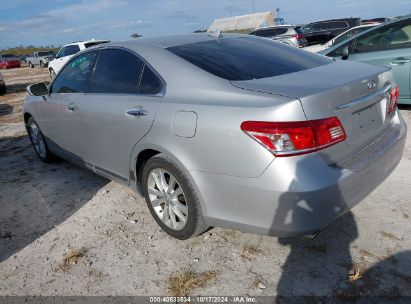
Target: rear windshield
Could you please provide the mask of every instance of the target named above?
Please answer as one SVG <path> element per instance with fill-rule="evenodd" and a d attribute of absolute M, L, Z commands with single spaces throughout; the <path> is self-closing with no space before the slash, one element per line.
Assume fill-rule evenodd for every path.
<path fill-rule="evenodd" d="M 177 46 L 166 48 L 171 52 L 186 60 L 196 66 L 216 76 L 232 81 L 251 80 L 282 75 L 300 71 L 324 65 L 332 62 L 332 60 L 318 55 L 307 52 L 265 39 L 252 37 L 233 38 L 220 39 Z"/>

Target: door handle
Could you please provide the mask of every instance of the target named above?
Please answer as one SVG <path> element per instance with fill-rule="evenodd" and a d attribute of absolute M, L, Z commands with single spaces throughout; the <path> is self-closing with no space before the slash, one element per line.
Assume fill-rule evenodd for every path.
<path fill-rule="evenodd" d="M 392 65 L 400 65 L 410 62 L 410 59 L 409 58 L 399 57 L 398 58 L 392 59 L 391 62 Z"/>
<path fill-rule="evenodd" d="M 128 115 L 135 116 L 135 117 L 144 116 L 148 115 L 148 111 L 142 108 L 134 108 L 126 110 L 126 114 Z"/>
<path fill-rule="evenodd" d="M 70 103 L 69 105 L 68 103 L 67 109 L 70 111 L 75 111 L 79 109 L 78 106 L 74 103 Z"/>

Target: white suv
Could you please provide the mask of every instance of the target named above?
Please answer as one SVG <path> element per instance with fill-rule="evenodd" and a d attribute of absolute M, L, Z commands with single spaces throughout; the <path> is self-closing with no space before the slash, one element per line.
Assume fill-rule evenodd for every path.
<path fill-rule="evenodd" d="M 91 39 L 93 40 L 75 42 L 65 45 L 61 48 L 57 54 L 55 59 L 48 63 L 48 69 L 52 80 L 55 76 L 69 59 L 75 54 L 87 48 L 103 43 L 110 42 L 107 40 L 97 40 Z"/>

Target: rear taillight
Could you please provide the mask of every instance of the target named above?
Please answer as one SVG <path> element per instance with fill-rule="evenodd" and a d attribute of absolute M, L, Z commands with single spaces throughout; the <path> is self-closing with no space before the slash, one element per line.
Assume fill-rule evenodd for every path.
<path fill-rule="evenodd" d="M 299 40 L 304 38 L 304 36 L 300 34 L 295 34 L 297 35 L 293 35 L 292 38 L 294 38 L 298 40 Z"/>
<path fill-rule="evenodd" d="M 387 111 L 388 111 L 388 114 L 392 113 L 397 108 L 399 96 L 399 90 L 398 86 L 396 86 L 391 90 L 390 95 L 390 99 Z"/>
<path fill-rule="evenodd" d="M 241 124 L 241 129 L 271 152 L 276 156 L 288 156 L 308 153 L 328 147 L 346 139 L 346 135 L 343 127 L 337 117 L 333 117 L 324 119 L 307 121 L 289 122 L 274 122 L 246 121 Z"/>

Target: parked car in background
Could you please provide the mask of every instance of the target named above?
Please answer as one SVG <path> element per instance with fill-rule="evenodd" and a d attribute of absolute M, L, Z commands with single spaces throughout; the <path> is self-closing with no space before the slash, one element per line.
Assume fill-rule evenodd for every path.
<path fill-rule="evenodd" d="M 152 215 L 162 229 L 174 237 L 184 239 L 203 233 L 210 225 L 284 237 L 315 232 L 342 215 L 370 193 L 392 172 L 401 159 L 406 137 L 406 126 L 397 106 L 397 88 L 388 67 L 335 60 L 254 36 L 227 34 L 212 37 L 205 33 L 155 38 L 143 38 L 102 45 L 83 51 L 71 58 L 48 87 L 45 83 L 30 85 L 23 109 L 24 121 L 36 154 L 47 163 L 57 155 L 142 192 Z"/>
<path fill-rule="evenodd" d="M 361 20 L 361 24 L 372 24 L 376 23 L 378 24 L 383 23 L 391 20 L 389 19 L 391 18 L 385 17 L 377 17 L 379 18 L 363 19 Z"/>
<path fill-rule="evenodd" d="M 27 62 L 26 58 L 30 56 L 31 55 L 21 55 L 19 56 L 21 63 L 27 63 Z"/>
<path fill-rule="evenodd" d="M 31 56 L 25 58 L 31 68 L 33 68 L 37 65 L 43 68 L 47 66 L 50 61 L 53 60 L 55 55 L 53 51 L 49 50 L 51 51 L 43 51 L 33 52 Z"/>
<path fill-rule="evenodd" d="M 0 68 L 2 69 L 15 68 L 20 67 L 21 63 L 20 64 L 20 60 L 16 55 L 10 54 L 0 54 Z"/>
<path fill-rule="evenodd" d="M 377 25 L 379 24 L 377 23 L 374 23 L 370 24 L 366 24 L 359 26 L 354 27 L 348 30 L 334 38 L 323 44 L 313 45 L 306 47 L 305 50 L 316 53 L 324 50 L 333 46 L 334 45 L 339 43 L 364 31 L 368 29 Z"/>
<path fill-rule="evenodd" d="M 411 15 L 403 18 L 391 21 L 370 29 L 358 35 L 340 43 L 320 53 L 327 56 L 331 57 L 387 66 L 392 68 L 395 81 L 399 87 L 399 103 L 404 104 L 411 104 L 411 90 L 410 86 L 411 64 Z"/>
<path fill-rule="evenodd" d="M 97 40 L 91 39 L 93 40 L 75 42 L 67 44 L 60 48 L 54 60 L 50 62 L 48 67 L 51 79 L 55 77 L 55 76 L 69 59 L 74 55 L 79 52 L 90 47 L 100 44 L 110 42 L 107 40 Z"/>
<path fill-rule="evenodd" d="M 278 25 L 280 26 L 269 27 L 257 29 L 249 33 L 251 35 L 267 38 L 273 40 L 297 47 L 303 47 L 307 46 L 307 41 L 302 30 L 300 26 L 284 25 Z"/>
<path fill-rule="evenodd" d="M 2 95 L 6 93 L 6 87 L 4 79 L 1 73 L 0 74 L 0 95 Z"/>
<path fill-rule="evenodd" d="M 304 25 L 302 29 L 308 42 L 308 45 L 321 44 L 325 43 L 335 37 L 349 29 L 353 27 L 361 25 L 361 18 L 344 18 L 342 19 L 336 19 L 320 21 Z"/>

